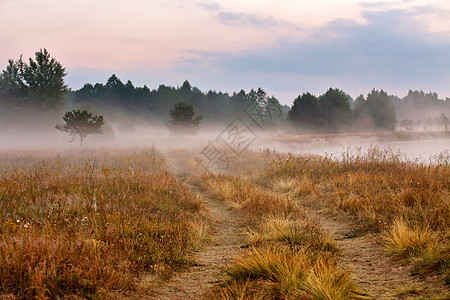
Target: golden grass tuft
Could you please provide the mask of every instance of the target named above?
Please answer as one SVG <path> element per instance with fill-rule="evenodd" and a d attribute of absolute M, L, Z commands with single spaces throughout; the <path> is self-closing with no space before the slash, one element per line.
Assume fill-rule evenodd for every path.
<path fill-rule="evenodd" d="M 305 215 L 296 214 L 296 216 L 288 215 L 279 216 L 275 215 L 268 216 L 261 221 L 255 228 L 254 230 L 249 230 L 247 234 L 249 244 L 255 244 L 273 241 L 284 242 L 291 245 L 295 245 L 320 251 L 328 251 L 332 253 L 336 252 L 337 250 L 335 243 L 331 238 L 326 235 Z"/>
<path fill-rule="evenodd" d="M 295 193 L 297 192 L 296 188 L 298 183 L 297 182 L 295 179 L 289 179 L 281 178 L 277 180 L 276 180 L 273 185 L 273 189 L 275 193 L 284 194 L 291 193 Z"/>
<path fill-rule="evenodd" d="M 296 203 L 283 196 L 279 196 L 268 193 L 261 188 L 257 186 L 248 179 L 243 177 L 226 175 L 219 176 L 207 175 L 204 180 L 204 187 L 217 197 L 222 200 L 231 208 L 243 213 L 251 223 L 258 223 L 263 218 L 270 215 L 276 215 L 280 216 L 287 215 L 295 215 L 301 213 L 301 209 Z"/>
<path fill-rule="evenodd" d="M 438 232 L 434 232 L 428 226 L 411 226 L 402 217 L 395 220 L 384 236 L 385 242 L 388 250 L 396 257 L 406 259 L 414 265 L 413 273 L 428 273 L 438 271 L 442 273 L 446 276 L 446 280 L 450 282 L 450 247 L 449 243 L 450 235 L 440 236 Z"/>
<path fill-rule="evenodd" d="M 245 279 L 245 280 L 226 282 L 224 284 L 220 291 L 220 299 L 225 300 L 253 300 L 270 299 L 274 297 L 273 285 L 269 283 L 261 281 L 256 281 Z M 214 296 L 210 297 L 213 298 Z"/>
<path fill-rule="evenodd" d="M 231 277 L 238 281 L 252 279 L 254 280 L 263 279 L 273 283 L 279 297 L 290 299 L 345 299 L 354 298 L 355 288 L 351 282 L 350 278 L 346 272 L 338 271 L 333 260 L 329 258 L 322 257 L 318 259 L 308 251 L 301 249 L 294 251 L 288 248 L 283 247 L 259 249 L 253 247 L 236 260 L 236 265 L 231 268 L 228 272 Z"/>
<path fill-rule="evenodd" d="M 314 191 L 314 185 L 312 181 L 305 175 L 299 180 L 296 179 L 282 178 L 274 180 L 273 186 L 273 190 L 275 194 L 283 194 L 290 198 L 301 196 L 306 196 L 312 194 Z"/>
<path fill-rule="evenodd" d="M 428 248 L 437 243 L 436 235 L 426 226 L 416 226 L 412 227 L 402 218 L 397 218 L 386 232 L 385 239 L 389 251 L 396 256 L 404 258 L 410 258 L 422 254 Z"/>
<path fill-rule="evenodd" d="M 312 299 L 336 300 L 354 298 L 356 296 L 354 287 L 347 272 L 339 271 L 327 261 L 319 260 L 311 270 L 306 280 L 305 290 L 307 295 Z"/>
<path fill-rule="evenodd" d="M 272 240 L 281 241 L 288 241 L 294 243 L 300 241 L 300 237 L 297 235 L 304 229 L 307 224 L 303 219 L 295 219 L 291 217 L 287 216 L 268 216 L 260 223 L 258 231 L 250 231 L 248 235 L 249 237 L 249 243 L 253 244 L 262 241 L 268 241 Z"/>
<path fill-rule="evenodd" d="M 279 283 L 280 288 L 284 293 L 289 293 L 301 287 L 305 275 L 305 271 L 310 269 L 311 261 L 305 252 L 301 252 L 293 253 L 288 250 L 282 248 L 278 249 L 277 248 L 259 249 L 252 247 L 242 257 L 236 258 L 236 265 L 231 268 L 228 273 L 231 277 L 238 280 L 247 279 L 265 279 L 274 282 Z"/>

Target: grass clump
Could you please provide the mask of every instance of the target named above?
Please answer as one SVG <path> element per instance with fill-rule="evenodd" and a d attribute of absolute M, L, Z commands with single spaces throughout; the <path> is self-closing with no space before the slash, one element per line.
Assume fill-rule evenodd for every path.
<path fill-rule="evenodd" d="M 236 280 L 253 279 L 253 280 L 262 279 L 273 283 L 273 287 L 272 296 L 278 295 L 280 297 L 287 299 L 347 299 L 355 297 L 355 289 L 347 273 L 338 270 L 333 259 L 329 257 L 323 256 L 318 257 L 310 252 L 300 248 L 295 250 L 283 247 L 272 247 L 261 249 L 252 247 L 244 256 L 238 258 L 234 267 L 229 270 L 229 275 Z"/>
<path fill-rule="evenodd" d="M 256 226 L 256 230 L 249 230 L 248 237 L 249 244 L 256 245 L 254 244 L 276 241 L 286 243 L 290 245 L 301 246 L 305 248 L 311 248 L 313 252 L 315 250 L 335 252 L 338 250 L 337 249 L 334 242 L 326 235 L 305 215 L 301 216 L 298 213 L 296 217 L 287 215 L 285 216 L 269 216 L 264 219 Z"/>
<path fill-rule="evenodd" d="M 272 215 L 284 216 L 301 214 L 301 208 L 292 201 L 283 196 L 279 196 L 268 193 L 254 184 L 249 180 L 239 176 L 224 175 L 218 176 L 208 175 L 204 181 L 204 186 L 217 197 L 225 202 L 228 206 L 245 215 L 250 223 L 255 224 L 261 221 L 262 218 Z"/>
<path fill-rule="evenodd" d="M 418 226 L 412 227 L 402 218 L 395 220 L 389 229 L 387 230 L 385 240 L 389 251 L 396 256 L 403 258 L 409 258 L 417 256 L 423 253 L 429 247 L 437 242 L 436 235 L 427 227 L 422 227 Z"/>
<path fill-rule="evenodd" d="M 447 282 L 450 278 L 450 247 L 448 241 L 448 236 L 439 236 L 439 232 L 432 231 L 430 228 L 425 226 L 410 225 L 403 217 L 395 220 L 391 226 L 384 235 L 384 239 L 388 250 L 395 256 L 407 260 L 414 266 L 413 273 L 430 273 L 436 271 L 442 272 L 446 277 Z"/>
<path fill-rule="evenodd" d="M 323 260 L 319 260 L 311 270 L 306 281 L 305 292 L 311 299 L 344 299 L 355 298 L 358 296 L 355 292 L 354 287 L 349 277 L 348 273 L 336 270 L 336 267 L 331 265 Z"/>

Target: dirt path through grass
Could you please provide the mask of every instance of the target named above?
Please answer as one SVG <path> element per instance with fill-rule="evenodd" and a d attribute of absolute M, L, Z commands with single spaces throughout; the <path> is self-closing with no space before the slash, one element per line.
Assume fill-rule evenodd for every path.
<path fill-rule="evenodd" d="M 202 194 L 205 204 L 209 210 L 210 216 L 213 221 L 213 234 L 211 242 L 203 249 L 193 255 L 191 258 L 196 264 L 184 272 L 177 274 L 155 292 L 153 299 L 168 299 L 172 300 L 181 299 L 208 299 L 212 298 L 213 289 L 221 282 L 225 275 L 223 270 L 224 266 L 230 265 L 239 251 L 243 241 L 241 223 L 237 215 L 235 214 L 220 201 L 200 191 L 196 188 L 192 187 L 194 191 Z"/>
<path fill-rule="evenodd" d="M 316 219 L 324 231 L 334 238 L 340 251 L 340 262 L 343 269 L 347 269 L 350 273 L 352 278 L 359 288 L 370 295 L 370 299 L 405 299 L 414 295 L 427 296 L 429 292 L 435 293 L 443 288 L 436 278 L 428 278 L 426 279 L 411 275 L 411 267 L 400 263 L 388 257 L 386 252 L 380 243 L 379 238 L 372 234 L 367 234 L 360 236 L 356 235 L 352 229 L 355 228 L 344 216 L 331 216 L 327 213 L 322 212 L 309 206 L 304 207 L 314 219 Z"/>

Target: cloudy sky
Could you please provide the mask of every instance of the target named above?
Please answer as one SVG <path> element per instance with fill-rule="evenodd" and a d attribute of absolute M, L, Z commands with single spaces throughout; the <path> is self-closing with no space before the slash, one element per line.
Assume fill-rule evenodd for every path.
<path fill-rule="evenodd" d="M 87 82 L 104 82 L 114 72 L 124 81 L 130 79 L 136 84 L 156 88 L 161 84 L 178 86 L 186 79 L 202 90 L 219 90 L 227 92 L 262 87 L 285 104 L 290 104 L 297 95 L 306 91 L 321 95 L 329 87 L 338 87 L 355 97 L 374 88 L 385 90 L 389 93 L 404 96 L 410 88 L 437 92 L 441 98 L 450 97 L 450 0 L 355 1 L 351 0 L 229 0 L 225 1 L 193 0 L 75 0 L 0 0 L 0 68 L 5 69 L 8 58 L 29 57 L 41 48 L 45 48 L 67 68 L 66 81 L 71 88 L 77 89 Z"/>

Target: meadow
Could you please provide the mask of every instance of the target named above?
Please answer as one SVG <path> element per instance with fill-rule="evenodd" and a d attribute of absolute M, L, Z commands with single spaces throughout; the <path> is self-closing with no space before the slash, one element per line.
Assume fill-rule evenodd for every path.
<path fill-rule="evenodd" d="M 0 151 L 0 297 L 11 299 L 158 299 L 158 288 L 197 265 L 195 255 L 210 245 L 218 228 L 212 229 L 211 198 L 240 220 L 239 233 L 245 237 L 237 247 L 233 263 L 216 267 L 222 271 L 211 291 L 205 291 L 205 298 L 232 299 L 360 299 L 394 298 L 415 299 L 447 299 L 450 280 L 450 197 L 450 164 L 447 156 L 438 157 L 430 164 L 405 160 L 391 152 L 372 148 L 368 151 L 348 151 L 340 157 L 279 153 L 268 149 L 244 152 L 221 174 L 205 173 L 195 161 L 195 153 L 182 149 L 161 153 L 154 148 L 140 148 L 132 149 L 90 149 L 86 150 Z M 386 291 L 371 290 L 371 285 L 360 286 L 358 275 L 346 261 L 352 254 L 342 248 L 344 244 L 323 223 L 338 217 L 350 228 L 352 243 L 364 243 L 364 236 L 374 241 L 369 247 L 376 247 L 373 259 L 400 266 L 403 286 L 395 286 L 386 279 Z M 370 281 L 369 273 L 364 280 Z"/>
<path fill-rule="evenodd" d="M 450 181 L 450 167 L 446 155 L 436 159 L 434 164 L 426 164 L 418 162 L 402 160 L 399 156 L 389 151 L 373 148 L 366 152 L 344 153 L 339 160 L 317 156 L 292 156 L 273 162 L 270 166 L 255 175 L 254 180 L 266 188 L 291 193 L 306 200 L 312 205 L 318 205 L 347 213 L 362 233 L 369 231 L 380 234 L 389 252 L 414 264 L 416 272 L 429 272 L 436 271 L 445 274 L 447 283 L 450 279 L 450 234 L 450 199 L 449 195 Z"/>
<path fill-rule="evenodd" d="M 450 196 L 450 166 L 447 154 L 443 153 L 428 164 L 423 162 L 406 160 L 398 154 L 373 147 L 366 151 L 360 149 L 348 150 L 339 157 L 310 155 L 295 155 L 279 153 L 266 149 L 242 154 L 225 174 L 200 176 L 200 184 L 246 220 L 246 230 L 248 251 L 236 258 L 235 264 L 228 269 L 229 278 L 222 291 L 222 299 L 258 299 L 262 298 L 309 299 L 342 299 L 372 297 L 409 297 L 443 299 L 449 296 L 446 291 L 450 282 Z M 406 284 L 382 295 L 376 295 L 358 287 L 349 275 L 353 271 L 347 269 L 340 256 L 342 252 L 330 232 L 326 231 L 315 216 L 317 212 L 332 218 L 340 215 L 351 230 L 349 238 L 368 236 L 381 251 L 377 253 L 379 259 L 387 259 L 386 264 L 407 266 L 405 277 Z M 427 287 L 419 286 L 420 281 L 427 281 Z"/>
<path fill-rule="evenodd" d="M 174 176 L 166 171 L 165 158 L 153 148 L 123 151 L 109 150 L 68 151 L 60 153 L 56 151 L 32 151 L 2 152 L 0 162 L 0 295 L 21 299 L 58 299 L 66 297 L 93 298 L 120 298 L 149 292 L 152 285 L 168 277 L 175 271 L 185 267 L 190 263 L 186 258 L 186 254 L 199 247 L 202 242 L 207 225 L 207 219 L 200 199 L 185 186 L 178 182 Z"/>

